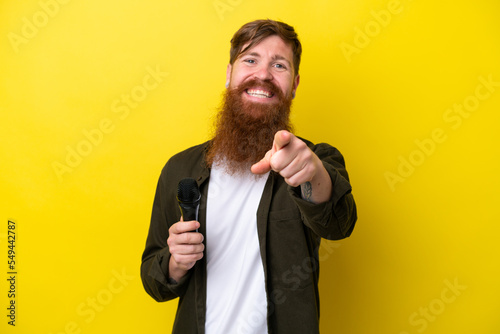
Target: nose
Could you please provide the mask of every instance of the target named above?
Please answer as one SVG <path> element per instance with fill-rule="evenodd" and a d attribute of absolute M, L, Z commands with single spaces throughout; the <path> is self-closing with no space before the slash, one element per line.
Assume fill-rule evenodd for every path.
<path fill-rule="evenodd" d="M 254 74 L 254 77 L 264 81 L 270 81 L 274 78 L 273 77 L 269 66 L 263 65 L 258 68 Z"/>

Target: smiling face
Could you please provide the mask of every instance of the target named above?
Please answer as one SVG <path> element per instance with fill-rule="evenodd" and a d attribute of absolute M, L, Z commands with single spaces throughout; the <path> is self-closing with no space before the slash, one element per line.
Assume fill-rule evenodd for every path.
<path fill-rule="evenodd" d="M 299 75 L 295 75 L 295 70 L 293 66 L 293 55 L 292 48 L 277 35 L 271 35 L 238 56 L 232 65 L 228 65 L 226 74 L 229 85 L 228 89 L 243 88 L 242 97 L 243 101 L 251 103 L 256 103 L 277 104 L 281 96 L 287 98 L 294 94 L 299 83 Z"/>

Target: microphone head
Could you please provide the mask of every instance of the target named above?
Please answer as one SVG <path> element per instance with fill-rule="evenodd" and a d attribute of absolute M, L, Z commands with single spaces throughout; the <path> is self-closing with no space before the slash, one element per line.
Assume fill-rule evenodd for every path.
<path fill-rule="evenodd" d="M 201 196 L 196 182 L 195 179 L 191 178 L 184 178 L 179 182 L 178 187 L 177 197 L 179 201 L 188 203 L 198 201 Z"/>

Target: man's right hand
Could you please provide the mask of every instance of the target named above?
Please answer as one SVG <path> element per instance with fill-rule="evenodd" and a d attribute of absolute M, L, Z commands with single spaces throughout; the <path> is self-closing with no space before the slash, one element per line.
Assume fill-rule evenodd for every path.
<path fill-rule="evenodd" d="M 167 242 L 171 256 L 169 263 L 169 277 L 178 282 L 195 264 L 199 260 L 203 257 L 203 252 L 205 247 L 203 243 L 204 238 L 202 234 L 194 231 L 200 227 L 200 223 L 196 221 L 190 221 L 184 222 L 181 217 L 181 220 L 170 227 Z"/>

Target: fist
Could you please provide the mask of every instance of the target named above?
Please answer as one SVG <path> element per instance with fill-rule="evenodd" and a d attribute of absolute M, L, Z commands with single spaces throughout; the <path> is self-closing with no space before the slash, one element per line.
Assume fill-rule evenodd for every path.
<path fill-rule="evenodd" d="M 167 242 L 173 263 L 175 268 L 184 271 L 191 269 L 197 261 L 203 257 L 204 246 L 203 242 L 204 238 L 202 234 L 197 232 L 192 232 L 201 226 L 198 221 L 189 221 L 185 222 L 182 220 L 172 225 L 169 230 L 169 235 Z"/>

